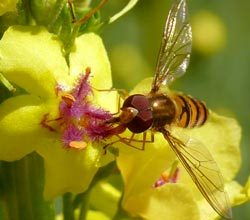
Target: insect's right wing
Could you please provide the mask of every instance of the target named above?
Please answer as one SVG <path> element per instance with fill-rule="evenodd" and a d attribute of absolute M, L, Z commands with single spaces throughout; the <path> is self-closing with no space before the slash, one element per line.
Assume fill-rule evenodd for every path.
<path fill-rule="evenodd" d="M 200 142 L 190 139 L 184 142 L 176 138 L 170 134 L 167 130 L 163 129 L 161 131 L 171 147 L 185 168 L 200 191 L 208 202 L 217 213 L 221 216 L 227 219 L 231 219 L 232 217 L 231 207 L 229 201 L 228 195 L 224 190 L 224 181 L 221 173 L 215 161 L 212 156 L 206 148 Z"/>
<path fill-rule="evenodd" d="M 151 92 L 155 92 L 159 90 L 159 89 L 162 84 L 167 85 L 172 82 L 175 78 L 179 77 L 185 73 L 189 63 L 191 51 L 192 38 L 191 27 L 189 23 L 188 14 L 187 8 L 185 0 L 175 0 L 170 11 L 167 18 L 164 30 L 160 49 L 154 79 L 152 85 Z"/>

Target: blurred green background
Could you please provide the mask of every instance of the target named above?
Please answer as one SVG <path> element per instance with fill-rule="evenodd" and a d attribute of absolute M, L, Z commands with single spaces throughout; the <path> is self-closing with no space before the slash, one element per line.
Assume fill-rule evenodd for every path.
<path fill-rule="evenodd" d="M 245 1 L 226 0 L 222 1 L 214 0 L 189 0 L 188 4 L 193 31 L 193 52 L 191 58 L 191 62 L 186 74 L 170 86 L 173 90 L 179 90 L 205 101 L 209 107 L 218 113 L 237 118 L 243 129 L 241 146 L 242 160 L 242 167 L 236 179 L 242 184 L 246 183 L 250 171 L 250 143 L 249 138 L 250 126 L 250 46 L 250 1 L 244 0 Z M 156 1 L 148 0 L 140 0 L 134 9 L 121 19 L 108 27 L 102 34 L 108 51 L 111 62 L 114 80 L 114 87 L 130 90 L 141 80 L 145 78 L 153 75 L 165 20 L 172 0 L 160 0 Z M 233 208 L 234 220 L 242 220 L 250 219 L 250 203 Z M 102 11 L 104 15 L 113 14 L 129 1 L 123 0 L 110 0 Z"/>

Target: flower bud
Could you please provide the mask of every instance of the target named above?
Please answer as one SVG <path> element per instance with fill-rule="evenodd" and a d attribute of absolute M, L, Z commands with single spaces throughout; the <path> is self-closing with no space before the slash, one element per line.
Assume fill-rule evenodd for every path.
<path fill-rule="evenodd" d="M 193 38 L 193 48 L 198 52 L 204 55 L 210 55 L 215 53 L 223 49 L 226 43 L 226 30 L 225 26 L 219 17 L 212 13 L 208 11 L 203 11 L 198 13 L 194 16 L 192 20 Z"/>

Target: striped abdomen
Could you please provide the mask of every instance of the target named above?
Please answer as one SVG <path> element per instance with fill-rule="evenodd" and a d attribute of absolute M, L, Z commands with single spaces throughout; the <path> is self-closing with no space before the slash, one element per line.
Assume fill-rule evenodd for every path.
<path fill-rule="evenodd" d="M 176 122 L 177 126 L 185 128 L 189 128 L 198 127 L 202 125 L 206 122 L 208 115 L 208 111 L 204 103 L 189 96 L 181 95 L 176 95 L 174 98 L 176 105 L 177 109 L 177 113 L 176 117 L 177 121 Z"/>

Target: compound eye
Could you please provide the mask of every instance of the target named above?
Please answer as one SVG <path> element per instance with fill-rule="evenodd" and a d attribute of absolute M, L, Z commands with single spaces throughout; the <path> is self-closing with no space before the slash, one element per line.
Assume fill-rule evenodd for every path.
<path fill-rule="evenodd" d="M 138 110 L 139 111 L 148 110 L 150 107 L 150 103 L 147 97 L 143 95 L 139 94 L 135 94 L 135 95 L 130 96 L 124 101 L 123 106 L 124 107 L 132 107 Z"/>
<path fill-rule="evenodd" d="M 151 126 L 153 122 L 153 118 L 152 113 L 151 111 L 141 111 L 132 121 L 127 124 L 127 127 L 131 132 L 136 133 L 140 133 L 145 131 L 149 129 Z"/>
<path fill-rule="evenodd" d="M 134 118 L 128 124 L 127 122 L 127 127 L 131 132 L 136 133 L 140 133 L 145 131 L 150 128 L 153 122 L 153 117 L 152 112 L 150 107 L 150 103 L 147 97 L 143 95 L 139 94 L 135 94 L 137 95 L 133 95 L 127 98 L 124 103 L 123 106 L 125 108 L 131 107 L 137 110 L 138 110 L 138 112 Z"/>

